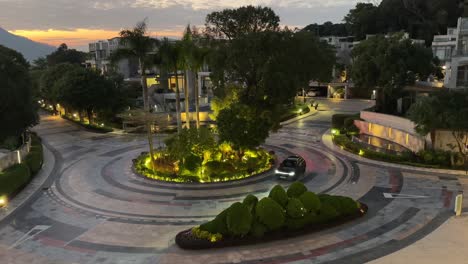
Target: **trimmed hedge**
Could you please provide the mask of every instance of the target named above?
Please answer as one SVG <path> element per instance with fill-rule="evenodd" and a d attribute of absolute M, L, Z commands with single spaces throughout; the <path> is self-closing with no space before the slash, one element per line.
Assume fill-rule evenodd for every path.
<path fill-rule="evenodd" d="M 289 199 L 287 194 L 283 187 L 279 185 L 277 185 L 273 187 L 269 194 L 269 197 L 275 201 L 280 205 L 283 207 L 288 203 L 288 199 Z"/>
<path fill-rule="evenodd" d="M 236 236 L 244 236 L 248 234 L 251 228 L 253 217 L 249 208 L 245 205 L 239 202 L 232 204 L 229 209 L 226 217 L 228 230 L 231 235 Z"/>
<path fill-rule="evenodd" d="M 301 196 L 301 195 L 307 191 L 307 187 L 301 182 L 293 182 L 289 187 L 287 191 L 287 195 L 292 198 L 296 198 Z"/>
<path fill-rule="evenodd" d="M 10 197 L 17 192 L 17 190 L 21 188 L 28 183 L 31 177 L 31 173 L 29 167 L 24 163 L 18 164 L 12 166 L 0 173 L 0 196 L 5 196 Z"/>
<path fill-rule="evenodd" d="M 14 165 L 8 168 L 2 172 L 0 172 L 0 196 L 6 196 L 11 198 L 26 185 L 27 185 L 33 176 L 38 173 L 42 166 L 43 160 L 43 151 L 41 141 L 35 134 L 31 134 L 31 146 L 30 153 L 23 159 L 23 163 Z"/>
<path fill-rule="evenodd" d="M 236 202 L 217 216 L 211 221 L 194 228 L 179 233 L 176 237 L 176 242 L 181 248 L 196 249 L 251 244 L 262 241 L 274 240 L 301 234 L 310 230 L 318 231 L 325 228 L 349 221 L 363 215 L 367 212 L 367 206 L 361 204 L 348 197 L 333 196 L 325 194 L 317 195 L 308 191 L 301 182 L 290 186 L 292 197 L 287 197 L 287 203 L 283 206 L 270 197 L 265 197 L 259 201 L 255 196 L 249 195 L 241 202 Z M 284 189 L 276 185 L 271 192 L 271 196 L 284 195 Z M 250 210 L 255 204 L 255 211 Z"/>
<path fill-rule="evenodd" d="M 284 209 L 276 202 L 272 198 L 265 197 L 259 201 L 256 207 L 256 215 L 259 221 L 267 227 L 269 231 L 275 230 L 280 228 L 284 224 L 285 218 Z"/>

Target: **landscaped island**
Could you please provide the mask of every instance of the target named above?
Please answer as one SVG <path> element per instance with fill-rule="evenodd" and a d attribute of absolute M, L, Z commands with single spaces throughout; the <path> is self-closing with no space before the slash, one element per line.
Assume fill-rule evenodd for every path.
<path fill-rule="evenodd" d="M 166 140 L 166 148 L 158 150 L 154 154 L 154 161 L 151 160 L 150 154 L 144 152 L 135 160 L 134 167 L 137 173 L 151 179 L 163 181 L 185 183 L 183 182 L 201 183 L 230 181 L 242 179 L 268 171 L 272 166 L 274 162 L 274 155 L 261 148 L 251 149 L 235 149 L 230 143 L 224 142 L 217 142 L 213 133 L 209 128 L 191 129 L 185 129 L 180 133 Z"/>
<path fill-rule="evenodd" d="M 241 202 L 236 202 L 222 212 L 211 221 L 191 229 L 180 232 L 176 237 L 177 245 L 185 249 L 202 249 L 251 244 L 266 241 L 281 239 L 321 230 L 347 222 L 363 216 L 367 211 L 367 206 L 347 197 L 322 194 L 317 195 L 309 191 L 301 182 L 295 182 L 286 190 L 278 184 L 271 190 L 269 196 L 260 200 L 255 196 L 249 195 Z"/>

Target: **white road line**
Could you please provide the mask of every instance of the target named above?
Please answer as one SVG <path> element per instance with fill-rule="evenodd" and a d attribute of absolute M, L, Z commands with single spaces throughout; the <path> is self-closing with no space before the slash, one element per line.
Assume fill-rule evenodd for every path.
<path fill-rule="evenodd" d="M 12 245 L 7 249 L 11 249 L 21 244 L 37 235 L 46 230 L 50 228 L 52 226 L 44 225 L 37 225 L 34 227 L 25 234 Z"/>

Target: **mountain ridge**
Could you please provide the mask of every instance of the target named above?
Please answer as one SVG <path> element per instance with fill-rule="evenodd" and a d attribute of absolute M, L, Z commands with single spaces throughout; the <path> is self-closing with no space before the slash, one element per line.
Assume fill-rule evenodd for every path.
<path fill-rule="evenodd" d="M 33 41 L 25 37 L 15 35 L 0 27 L 0 45 L 13 49 L 23 54 L 23 55 L 27 61 L 31 62 L 39 57 L 43 57 L 55 51 L 56 49 L 55 47 L 45 44 Z"/>

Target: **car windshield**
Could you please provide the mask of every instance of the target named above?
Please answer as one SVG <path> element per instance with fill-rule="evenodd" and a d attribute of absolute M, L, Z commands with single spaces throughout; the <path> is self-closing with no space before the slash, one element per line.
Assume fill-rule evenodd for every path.
<path fill-rule="evenodd" d="M 283 163 L 283 167 L 292 167 L 290 168 L 296 167 L 296 161 L 290 160 L 285 160 Z"/>

